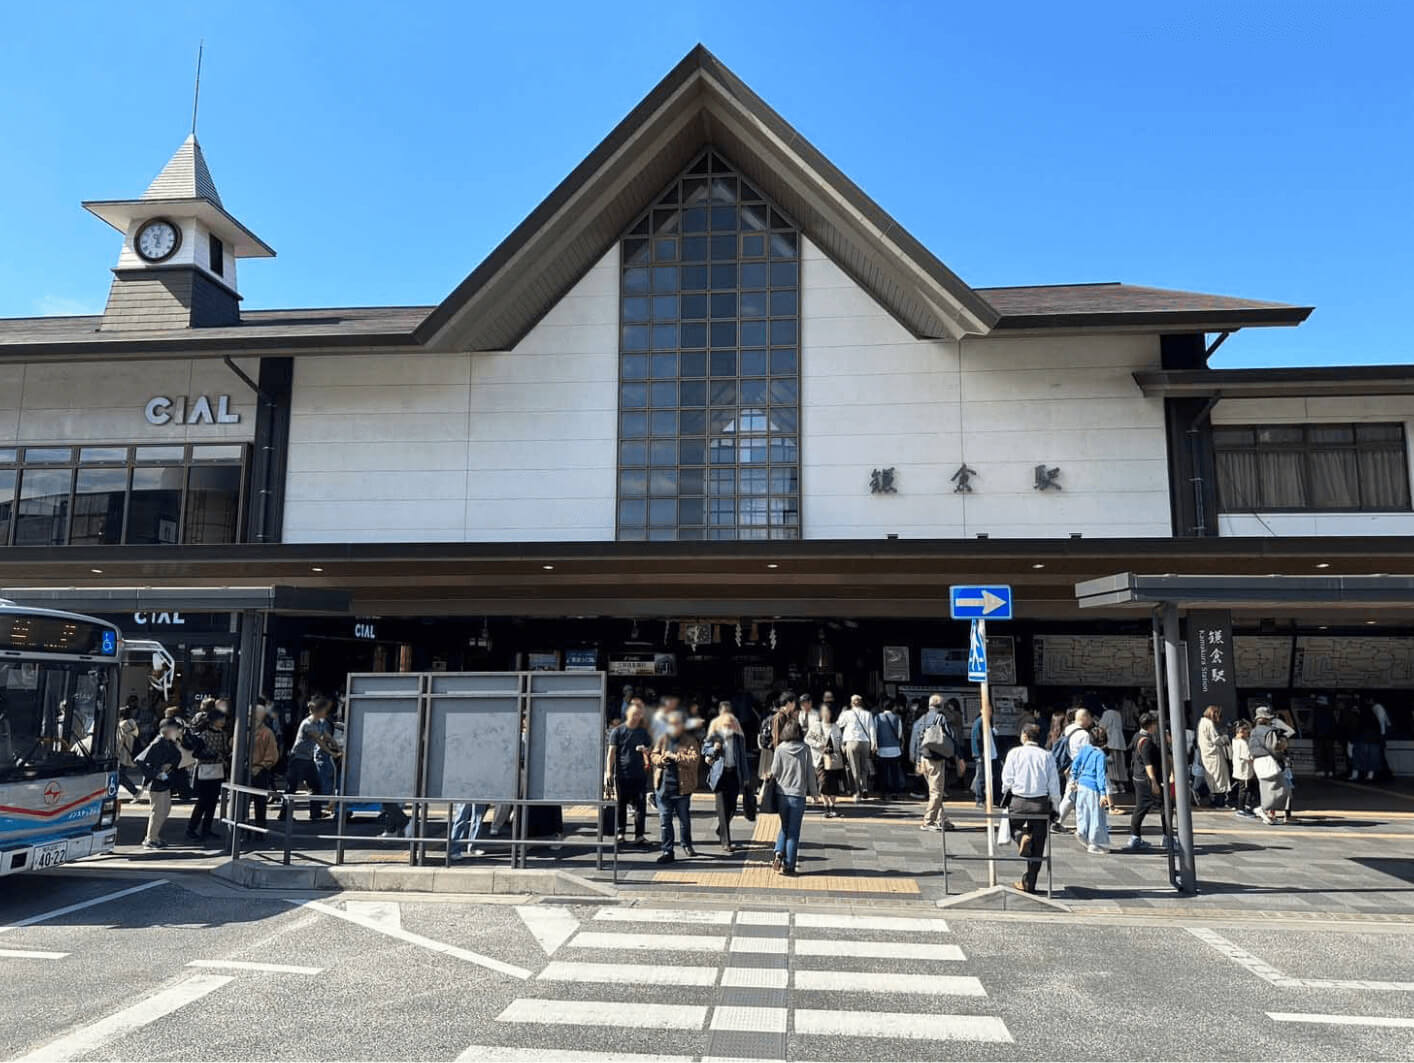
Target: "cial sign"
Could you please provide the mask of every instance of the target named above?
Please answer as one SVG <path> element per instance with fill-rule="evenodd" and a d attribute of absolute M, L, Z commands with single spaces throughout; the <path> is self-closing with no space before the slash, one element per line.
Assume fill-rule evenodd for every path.
<path fill-rule="evenodd" d="M 181 396 L 174 398 L 164 396 L 154 396 L 144 406 L 144 414 L 148 423 L 155 426 L 188 425 L 238 424 L 241 416 L 230 409 L 231 401 L 229 395 L 206 396 L 201 395 L 193 397 Z"/>
<path fill-rule="evenodd" d="M 354 626 L 354 636 L 357 639 L 368 640 L 376 640 L 376 625 L 370 621 L 357 621 Z"/>
<path fill-rule="evenodd" d="M 968 620 L 983 619 L 1010 620 L 1012 616 L 1012 588 L 1006 585 L 977 586 L 967 585 L 952 585 L 950 589 L 951 618 L 955 620 Z"/>

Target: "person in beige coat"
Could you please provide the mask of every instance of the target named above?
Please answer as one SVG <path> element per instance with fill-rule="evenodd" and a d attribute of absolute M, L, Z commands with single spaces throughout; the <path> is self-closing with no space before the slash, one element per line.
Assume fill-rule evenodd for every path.
<path fill-rule="evenodd" d="M 1218 729 L 1223 715 L 1221 706 L 1209 705 L 1198 725 L 1197 744 L 1204 772 L 1212 792 L 1212 803 L 1215 808 L 1226 805 L 1233 783 L 1230 756 L 1231 744 L 1229 738 Z"/>

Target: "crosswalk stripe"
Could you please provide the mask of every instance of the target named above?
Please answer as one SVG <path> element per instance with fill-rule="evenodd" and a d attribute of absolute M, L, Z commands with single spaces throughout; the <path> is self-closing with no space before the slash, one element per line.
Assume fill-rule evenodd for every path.
<path fill-rule="evenodd" d="M 776 926 L 788 926 L 790 919 L 790 913 L 786 912 L 766 911 L 752 911 L 748 910 L 737 912 L 737 925 Z"/>
<path fill-rule="evenodd" d="M 185 965 L 191 967 L 213 969 L 224 969 L 270 973 L 287 973 L 309 975 L 317 975 L 323 972 L 322 968 L 308 966 L 290 965 L 248 961 L 226 960 L 194 960 Z"/>
<path fill-rule="evenodd" d="M 576 948 L 647 951 L 720 952 L 726 949 L 726 937 L 713 935 L 639 934 L 582 931 L 569 941 L 569 947 Z"/>
<path fill-rule="evenodd" d="M 622 1027 L 630 1023 L 635 1028 L 701 1030 L 706 1022 L 708 1007 L 698 1005 L 677 1005 L 548 999 L 516 998 L 496 1017 L 498 1022 L 534 1024 L 576 1025 L 606 1027 Z"/>
<path fill-rule="evenodd" d="M 625 964 L 556 961 L 551 963 L 537 976 L 537 980 L 612 984 L 663 985 L 711 987 L 716 982 L 716 968 L 703 966 L 686 966 L 664 965 L 651 967 Z"/>
<path fill-rule="evenodd" d="M 592 1052 L 576 1050 L 507 1047 L 479 1045 L 469 1045 L 457 1058 L 457 1063 L 538 1063 L 543 1060 L 549 1063 L 693 1063 L 694 1056 L 674 1056 L 608 1052 Z"/>
<path fill-rule="evenodd" d="M 746 937 L 735 936 L 731 939 L 729 951 L 733 953 L 767 954 L 784 955 L 788 952 L 789 939 L 784 937 L 774 938 Z"/>
<path fill-rule="evenodd" d="M 60 952 L 30 950 L 0 949 L 0 959 L 36 959 L 55 960 L 67 957 L 70 953 Z"/>
<path fill-rule="evenodd" d="M 1277 1022 L 1400 1028 L 1414 1028 L 1414 1018 L 1306 1013 L 1267 1012 L 1268 1017 Z"/>
<path fill-rule="evenodd" d="M 739 988 L 752 988 L 783 989 L 787 987 L 788 972 L 783 968 L 752 968 L 728 967 L 723 970 L 720 984 L 724 987 Z"/>
<path fill-rule="evenodd" d="M 713 1031 L 751 1032 L 784 1034 L 787 1030 L 788 1009 L 781 1007 L 717 1006 L 713 1011 L 710 1027 Z"/>
<path fill-rule="evenodd" d="M 603 908 L 595 916 L 595 921 L 626 922 L 647 922 L 654 923 L 728 925 L 732 922 L 733 912 L 729 911 L 703 910 L 683 910 L 636 908 Z"/>
<path fill-rule="evenodd" d="M 903 931 L 925 933 L 948 933 L 948 923 L 942 919 L 801 912 L 795 915 L 795 925 L 800 928 L 837 929 L 850 929 L 880 931 Z"/>
<path fill-rule="evenodd" d="M 945 996 L 988 996 L 979 978 L 967 976 L 927 975 L 911 973 L 888 973 L 806 970 L 796 970 L 793 976 L 793 988 L 799 990 L 884 993 Z"/>
<path fill-rule="evenodd" d="M 959 946 L 913 942 L 898 942 L 871 940 L 861 941 L 830 939 L 796 939 L 795 944 L 796 956 L 810 956 L 957 961 L 965 960 L 965 956 Z"/>
<path fill-rule="evenodd" d="M 794 1012 L 794 1027 L 796 1035 L 925 1040 L 960 1040 L 1002 1043 L 1014 1043 L 1014 1039 L 1002 1019 L 990 1016 L 893 1013 L 798 1009 Z"/>

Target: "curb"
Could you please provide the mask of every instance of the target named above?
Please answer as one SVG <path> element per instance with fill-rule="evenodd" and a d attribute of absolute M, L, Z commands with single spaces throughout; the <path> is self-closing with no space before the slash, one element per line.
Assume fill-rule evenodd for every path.
<path fill-rule="evenodd" d="M 565 871 L 529 869 L 325 866 L 317 867 L 270 866 L 243 860 L 231 860 L 210 870 L 211 876 L 248 890 L 296 891 L 340 891 L 534 895 L 548 897 L 619 898 L 617 889 Z"/>

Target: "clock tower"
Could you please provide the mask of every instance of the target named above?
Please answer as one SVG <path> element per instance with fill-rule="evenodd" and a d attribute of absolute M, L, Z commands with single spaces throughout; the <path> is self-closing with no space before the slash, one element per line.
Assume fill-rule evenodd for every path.
<path fill-rule="evenodd" d="M 236 281 L 236 259 L 274 257 L 275 252 L 224 208 L 194 132 L 190 134 L 139 199 L 88 201 L 82 206 L 125 235 L 100 329 L 104 331 L 150 331 L 239 325 L 240 298 Z"/>

